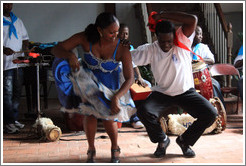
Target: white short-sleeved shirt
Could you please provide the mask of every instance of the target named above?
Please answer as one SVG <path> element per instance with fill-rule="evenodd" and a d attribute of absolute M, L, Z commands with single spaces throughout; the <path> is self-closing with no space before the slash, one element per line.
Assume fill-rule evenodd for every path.
<path fill-rule="evenodd" d="M 195 53 L 200 56 L 204 59 L 211 59 L 215 62 L 213 53 L 211 52 L 208 46 L 208 45 L 201 43 L 198 44 L 198 45 L 193 48 L 194 53 Z"/>
<path fill-rule="evenodd" d="M 11 36 L 11 40 L 9 37 L 9 26 L 3 26 L 3 46 L 6 47 L 10 48 L 14 51 L 21 51 L 22 49 L 22 41 L 24 40 L 28 40 L 29 38 L 28 34 L 24 25 L 21 19 L 18 18 L 14 24 L 15 27 L 17 32 L 18 40 L 13 33 Z M 17 54 L 10 55 L 8 56 L 4 54 L 3 59 L 3 70 L 14 69 L 12 68 L 17 68 L 17 65 L 12 62 L 13 59 L 15 59 L 20 56 L 24 56 L 24 53 L 15 53 Z M 10 17 L 7 17 L 3 16 L 6 20 L 11 21 Z"/>
<path fill-rule="evenodd" d="M 181 94 L 194 87 L 194 83 L 192 71 L 192 59 L 190 55 L 190 51 L 181 48 L 174 45 L 168 52 L 163 52 L 160 47 L 158 41 L 156 41 L 153 43 L 140 46 L 136 49 L 131 51 L 132 58 L 133 62 L 137 65 L 144 65 L 151 64 L 151 69 L 153 73 L 155 79 L 157 83 L 157 86 L 153 87 L 152 86 L 152 90 L 157 91 L 170 96 L 175 96 Z M 190 50 L 195 34 L 194 33 L 188 38 L 184 35 L 181 27 L 177 31 L 177 36 L 180 42 L 184 43 Z"/>
<path fill-rule="evenodd" d="M 237 61 L 242 60 L 243 60 L 243 46 L 241 46 L 239 50 L 238 54 L 234 61 L 234 65 L 235 65 Z M 244 68 L 242 67 L 237 68 L 240 70 Z"/>

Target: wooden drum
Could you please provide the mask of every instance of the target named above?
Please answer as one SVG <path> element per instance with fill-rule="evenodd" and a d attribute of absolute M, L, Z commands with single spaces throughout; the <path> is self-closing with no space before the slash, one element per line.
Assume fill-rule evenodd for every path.
<path fill-rule="evenodd" d="M 195 89 L 200 91 L 198 92 L 208 100 L 211 98 L 213 98 L 213 89 L 211 77 L 208 69 L 206 64 L 203 62 L 198 62 L 193 64 L 192 63 L 192 68 L 194 80 L 195 88 Z"/>

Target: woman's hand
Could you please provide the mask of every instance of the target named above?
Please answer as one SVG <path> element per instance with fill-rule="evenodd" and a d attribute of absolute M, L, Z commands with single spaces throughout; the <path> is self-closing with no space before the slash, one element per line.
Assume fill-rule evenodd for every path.
<path fill-rule="evenodd" d="M 72 57 L 71 55 L 68 60 L 69 64 L 72 69 L 72 71 L 75 71 L 73 72 L 79 71 L 80 67 L 80 64 L 77 57 L 73 54 L 72 53 Z"/>
<path fill-rule="evenodd" d="M 119 113 L 120 112 L 119 103 L 119 98 L 117 96 L 113 96 L 111 100 L 111 115 L 114 115 Z"/>

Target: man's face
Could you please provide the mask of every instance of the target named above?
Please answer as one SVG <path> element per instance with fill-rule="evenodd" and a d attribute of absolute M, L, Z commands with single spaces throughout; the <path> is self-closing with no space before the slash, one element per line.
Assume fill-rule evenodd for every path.
<path fill-rule="evenodd" d="M 172 48 L 174 44 L 173 45 L 174 36 L 172 32 L 170 33 L 159 33 L 157 37 L 159 44 L 159 45 L 163 52 L 167 52 Z"/>
<path fill-rule="evenodd" d="M 4 3 L 3 6 L 3 15 L 5 16 L 9 16 L 10 12 L 11 12 L 13 5 L 12 3 Z"/>
<path fill-rule="evenodd" d="M 194 40 L 196 43 L 201 43 L 203 38 L 203 33 L 201 28 L 199 27 L 197 27 L 196 30 L 196 34 Z"/>
<path fill-rule="evenodd" d="M 118 35 L 120 39 L 122 39 L 123 41 L 123 39 L 127 40 L 129 36 L 129 30 L 126 26 L 125 28 L 123 28 L 119 31 L 119 35 Z"/>

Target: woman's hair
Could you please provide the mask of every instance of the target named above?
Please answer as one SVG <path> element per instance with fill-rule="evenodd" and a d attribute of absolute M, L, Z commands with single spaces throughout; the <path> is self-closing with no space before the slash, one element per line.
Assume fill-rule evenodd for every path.
<path fill-rule="evenodd" d="M 99 28 L 103 29 L 107 28 L 110 25 L 115 22 L 118 22 L 118 20 L 112 13 L 104 12 L 102 13 L 97 16 L 95 24 L 91 24 L 86 27 L 85 32 L 86 37 L 87 35 L 87 40 L 93 44 L 99 41 L 100 37 L 100 35 L 97 29 L 97 27 L 101 27 Z"/>
<path fill-rule="evenodd" d="M 158 37 L 159 33 L 173 33 L 174 37 L 175 35 L 175 31 L 176 33 L 175 27 L 173 23 L 168 21 L 160 21 L 162 22 L 158 22 L 156 25 L 156 27 L 155 32 Z"/>

